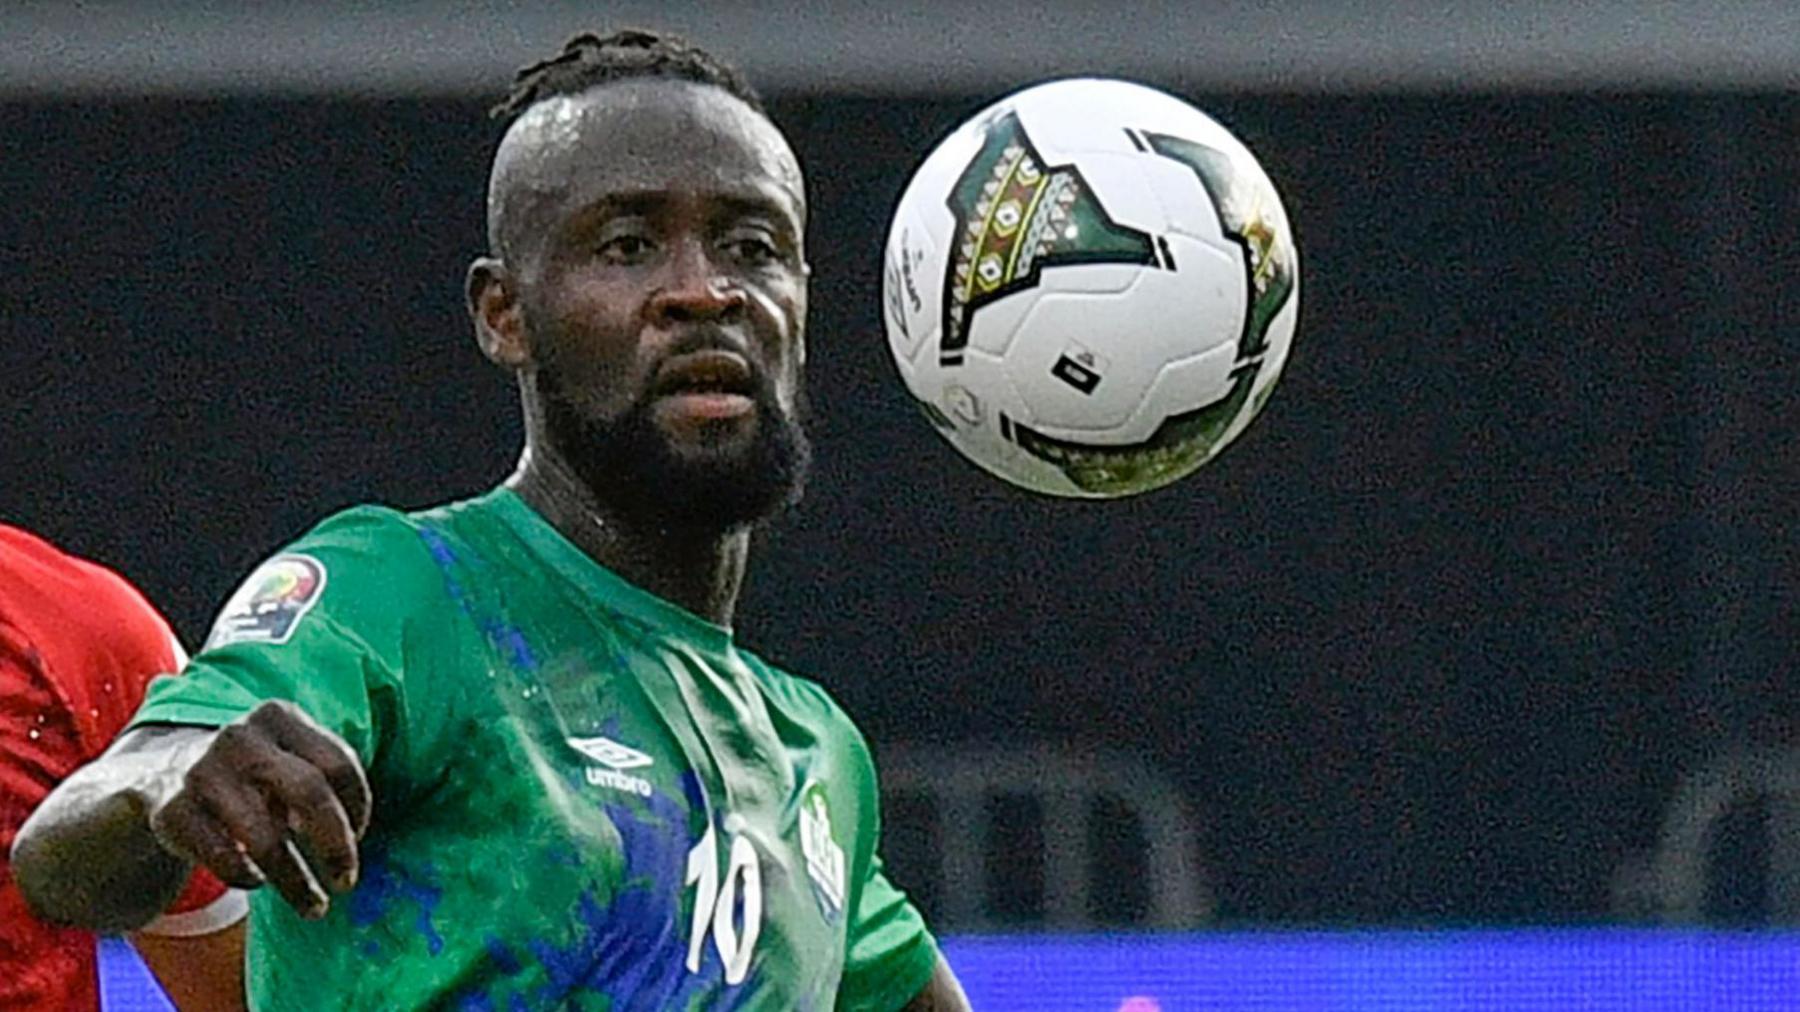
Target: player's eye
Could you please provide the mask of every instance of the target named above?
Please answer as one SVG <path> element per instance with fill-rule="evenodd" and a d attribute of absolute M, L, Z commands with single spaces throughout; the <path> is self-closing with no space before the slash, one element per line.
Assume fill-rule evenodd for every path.
<path fill-rule="evenodd" d="M 609 238 L 597 247 L 596 254 L 605 262 L 619 264 L 639 263 L 653 251 L 653 245 L 645 236 L 633 234 L 625 234 Z"/>
<path fill-rule="evenodd" d="M 757 235 L 734 236 L 725 243 L 728 252 L 740 262 L 755 266 L 778 262 L 784 258 L 782 252 L 772 240 L 765 236 Z"/>

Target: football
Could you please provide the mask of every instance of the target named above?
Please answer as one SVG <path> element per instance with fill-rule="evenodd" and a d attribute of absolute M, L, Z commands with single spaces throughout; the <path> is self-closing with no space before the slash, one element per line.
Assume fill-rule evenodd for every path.
<path fill-rule="evenodd" d="M 1260 412 L 1288 358 L 1299 311 L 1298 253 L 1278 191 L 1249 149 L 1224 127 L 1188 103 L 1153 88 L 1120 80 L 1075 77 L 1041 84 L 1011 94 L 973 116 L 931 150 L 908 183 L 894 211 L 883 258 L 883 314 L 890 350 L 907 389 L 935 428 L 970 461 L 1016 486 L 1060 497 L 1119 498 L 1160 488 L 1196 471 L 1237 438 Z"/>

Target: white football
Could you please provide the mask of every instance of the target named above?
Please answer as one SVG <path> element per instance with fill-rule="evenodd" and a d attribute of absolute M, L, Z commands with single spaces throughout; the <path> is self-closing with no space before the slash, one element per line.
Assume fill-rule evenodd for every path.
<path fill-rule="evenodd" d="M 1240 435 L 1260 411 L 1288 358 L 1299 310 L 1299 264 L 1290 226 L 1276 189 L 1251 152 L 1220 124 L 1185 102 L 1149 87 L 1118 80 L 1082 78 L 1052 81 L 1009 95 L 964 123 L 930 152 L 901 195 L 887 239 L 883 279 L 884 318 L 890 349 L 906 386 L 941 435 L 985 470 L 1026 489 L 1067 497 L 1116 498 L 1159 488 L 1194 472 Z"/>

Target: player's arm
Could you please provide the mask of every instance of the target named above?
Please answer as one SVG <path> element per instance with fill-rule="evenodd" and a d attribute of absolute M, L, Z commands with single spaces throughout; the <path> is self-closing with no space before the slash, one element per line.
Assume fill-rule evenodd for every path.
<path fill-rule="evenodd" d="M 971 1012 L 971 1007 L 961 986 L 948 964 L 940 955 L 936 963 L 932 977 L 923 990 L 904 1006 L 902 1012 Z"/>
<path fill-rule="evenodd" d="M 52 792 L 21 828 L 11 853 L 15 877 L 30 906 L 46 920 L 107 932 L 132 930 L 149 922 L 176 897 L 195 863 L 207 868 L 227 884 L 247 890 L 271 883 L 303 916 L 322 916 L 328 904 L 327 890 L 340 893 L 355 885 L 358 842 L 372 807 L 368 782 L 352 748 L 290 703 L 270 700 L 225 727 L 145 726 L 128 731 L 101 758 L 78 771 Z"/>
<path fill-rule="evenodd" d="M 970 1007 L 963 990 L 942 955 L 919 910 L 887 877 L 877 850 L 880 831 L 879 795 L 873 763 L 859 734 L 852 734 L 852 761 L 861 768 L 862 790 L 852 867 L 856 882 L 847 909 L 847 951 L 836 1003 L 837 1012 L 968 1012 Z"/>

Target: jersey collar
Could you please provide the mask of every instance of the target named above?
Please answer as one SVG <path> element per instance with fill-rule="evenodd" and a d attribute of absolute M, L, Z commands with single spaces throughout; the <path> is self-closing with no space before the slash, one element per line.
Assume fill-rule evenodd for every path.
<path fill-rule="evenodd" d="M 502 485 L 485 497 L 495 512 L 552 570 L 576 583 L 606 606 L 697 646 L 724 653 L 730 652 L 734 643 L 732 632 L 674 603 L 653 594 L 604 567 L 568 540 L 514 491 Z"/>

